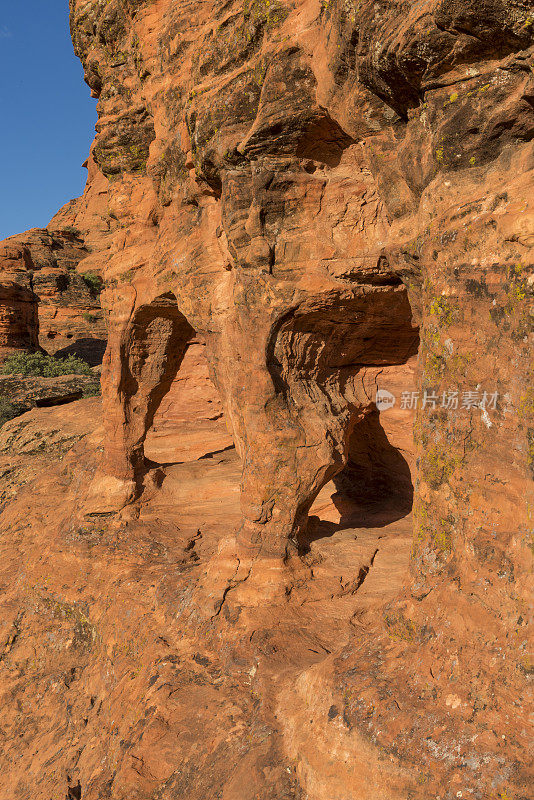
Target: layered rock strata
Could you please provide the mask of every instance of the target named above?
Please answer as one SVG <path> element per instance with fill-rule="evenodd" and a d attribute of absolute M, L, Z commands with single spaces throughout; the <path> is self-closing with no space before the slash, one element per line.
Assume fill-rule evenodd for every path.
<path fill-rule="evenodd" d="M 0 252 L 3 267 L 1 275 L 0 290 L 0 357 L 5 357 L 19 350 L 34 351 L 38 346 L 38 299 L 32 289 L 26 266 L 24 249 L 14 244 L 4 243 Z"/>
<path fill-rule="evenodd" d="M 202 4 L 167 0 L 70 0 L 72 40 L 100 109 L 85 197 L 60 214 L 86 223 L 91 239 L 91 265 L 103 278 L 109 332 L 103 367 L 103 433 L 88 429 L 60 468 L 34 483 L 41 505 L 29 512 L 30 486 L 11 490 L 6 520 L 28 554 L 23 588 L 10 589 L 6 702 L 34 703 L 50 679 L 58 695 L 32 731 L 23 713 L 9 717 L 13 736 L 26 732 L 28 749 L 42 754 L 42 768 L 33 782 L 20 773 L 8 744 L 3 749 L 11 783 L 22 798 L 49 793 L 59 784 L 90 798 L 306 798 L 318 800 L 494 798 L 528 800 L 532 781 L 528 716 L 528 609 L 532 580 L 534 206 L 532 201 L 534 112 L 532 5 L 526 0 L 381 2 L 342 0 L 208 0 Z M 25 688 L 20 678 L 33 646 L 39 654 L 36 684 Z M 45 498 L 57 481 L 69 496 L 48 519 Z M 51 541 L 44 564 L 38 562 L 43 524 Z M 40 631 L 52 632 L 58 653 L 38 643 Z M 4 585 L 11 586 L 13 557 L 7 551 Z M 58 731 L 58 743 L 43 739 L 42 728 Z M 4 435 L 20 436 L 13 421 Z M 68 585 L 73 564 L 78 587 Z"/>
<path fill-rule="evenodd" d="M 106 337 L 105 323 L 99 300 L 101 281 L 98 274 L 79 264 L 89 257 L 89 251 L 84 245 L 80 232 L 71 225 L 58 230 L 48 229 L 34 229 L 18 236 L 11 237 L 3 242 L 0 254 L 0 283 L 6 298 L 5 302 L 10 311 L 4 325 L 4 338 L 13 344 L 2 351 L 5 356 L 10 352 L 41 349 L 49 353 L 63 355 L 74 354 L 84 358 L 94 366 L 101 363 Z M 26 290 L 31 311 L 21 312 L 15 297 L 11 303 L 8 285 L 17 284 L 20 292 Z M 24 325 L 24 335 L 17 335 L 17 328 Z"/>

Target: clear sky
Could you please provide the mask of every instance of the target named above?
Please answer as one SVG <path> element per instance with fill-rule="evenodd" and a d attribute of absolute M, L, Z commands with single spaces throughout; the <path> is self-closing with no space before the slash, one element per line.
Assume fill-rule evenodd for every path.
<path fill-rule="evenodd" d="M 83 81 L 83 70 L 73 51 L 68 25 L 68 0 L 15 0 L 1 3 L 0 12 L 0 240 L 33 227 L 44 227 L 64 203 L 82 194 L 87 172 L 81 166 L 88 154 L 96 120 L 96 101 L 90 97 L 90 90 Z"/>

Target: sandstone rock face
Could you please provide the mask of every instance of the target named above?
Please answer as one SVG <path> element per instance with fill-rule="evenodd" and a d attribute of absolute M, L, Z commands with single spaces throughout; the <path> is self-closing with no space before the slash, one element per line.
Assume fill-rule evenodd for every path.
<path fill-rule="evenodd" d="M 153 462 L 161 464 L 193 461 L 229 449 L 233 449 L 233 439 L 224 422 L 222 402 L 210 378 L 205 352 L 205 345 L 193 338 L 189 344 L 185 352 L 177 375 L 156 412 L 144 443 L 144 453 L 146 458 Z"/>
<path fill-rule="evenodd" d="M 28 411 L 34 407 L 46 407 L 58 405 L 80 399 L 84 396 L 99 394 L 99 375 L 74 375 L 48 378 L 0 375 L 0 397 L 8 399 L 13 408 L 13 416 Z"/>
<path fill-rule="evenodd" d="M 26 268 L 27 258 L 27 250 L 15 244 L 4 243 L 0 248 L 0 257 L 3 268 L 0 274 L 0 357 L 4 357 L 20 350 L 34 351 L 38 346 L 38 300 L 32 289 Z"/>
<path fill-rule="evenodd" d="M 47 352 L 63 355 L 73 354 L 84 357 L 93 365 L 101 363 L 106 336 L 104 319 L 99 300 L 101 284 L 98 274 L 85 269 L 80 263 L 90 255 L 78 232 L 72 225 L 58 230 L 46 230 L 34 229 L 15 237 L 11 237 L 0 246 L 0 275 L 6 307 L 5 338 L 11 337 L 12 346 L 3 350 L 4 355 L 19 349 L 35 350 L 38 346 Z M 21 311 L 20 300 L 9 295 L 8 285 L 17 279 L 20 285 L 30 289 L 26 303 L 31 310 Z M 16 331 L 22 326 L 25 333 Z"/>
<path fill-rule="evenodd" d="M 70 1 L 72 39 L 100 109 L 85 196 L 62 209 L 52 223 L 82 230 L 85 265 L 103 278 L 108 334 L 103 370 L 103 424 L 96 401 L 32 412 L 3 426 L 0 445 L 17 455 L 14 473 L 6 465 L 1 584 L 5 589 L 3 772 L 14 796 L 48 798 L 58 791 L 85 798 L 369 800 L 529 799 L 532 781 L 528 708 L 534 442 L 533 337 L 534 18 L 529 0 L 475 2 L 342 0 L 153 0 Z M 62 342 L 71 324 L 44 267 L 40 272 L 44 330 Z M 31 469 L 35 441 L 41 440 L 41 475 Z M 20 759 L 21 740 L 33 766 L 30 774 Z"/>
<path fill-rule="evenodd" d="M 60 357 L 75 355 L 96 368 L 102 361 L 106 340 L 106 325 L 100 302 L 101 280 L 96 272 L 84 270 L 84 262 L 90 258 L 89 250 L 84 244 L 79 230 L 72 225 L 63 225 L 57 229 L 34 229 L 0 242 L 0 361 L 13 354 L 41 351 Z M 0 423 L 33 407 L 71 402 L 86 395 L 98 393 L 99 375 L 93 377 L 80 375 L 61 379 L 18 376 L 0 377 Z"/>

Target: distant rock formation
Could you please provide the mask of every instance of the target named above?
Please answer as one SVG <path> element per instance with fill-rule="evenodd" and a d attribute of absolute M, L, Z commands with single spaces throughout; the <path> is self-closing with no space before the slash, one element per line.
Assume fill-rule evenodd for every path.
<path fill-rule="evenodd" d="M 77 271 L 77 266 L 90 255 L 77 230 L 68 227 L 61 230 L 33 229 L 23 234 L 11 237 L 0 244 L 0 277 L 9 333 L 6 326 L 5 340 L 13 343 L 5 352 L 22 349 L 35 350 L 38 346 L 49 353 L 72 354 L 82 357 L 94 366 L 101 363 L 106 337 L 104 317 L 99 300 L 101 281 L 97 273 L 89 271 Z M 17 296 L 13 295 L 13 306 L 10 302 L 7 286 L 16 282 L 21 286 Z M 18 312 L 20 302 L 28 303 L 28 310 L 24 313 Z M 23 302 L 21 293 L 25 291 Z"/>
<path fill-rule="evenodd" d="M 0 261 L 2 268 L 0 275 L 0 359 L 21 350 L 35 351 L 38 347 L 38 299 L 32 289 L 29 273 L 26 267 L 28 256 L 27 250 L 16 242 L 12 244 L 8 241 L 0 244 Z"/>

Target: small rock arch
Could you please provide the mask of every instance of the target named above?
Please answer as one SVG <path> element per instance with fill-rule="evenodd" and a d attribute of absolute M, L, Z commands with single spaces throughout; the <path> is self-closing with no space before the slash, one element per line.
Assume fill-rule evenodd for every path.
<path fill-rule="evenodd" d="M 196 459 L 216 450 L 225 450 L 233 445 L 233 439 L 224 424 L 222 404 L 209 374 L 205 343 L 179 309 L 175 295 L 170 291 L 136 307 L 121 330 L 119 350 L 120 374 L 118 382 L 108 388 L 106 395 L 110 401 L 106 418 L 105 464 L 107 473 L 121 479 L 136 482 L 135 494 L 140 494 L 146 472 L 158 465 Z M 113 378 L 113 367 L 110 359 L 106 370 Z M 193 428 L 197 434 L 196 447 L 193 439 Z"/>

